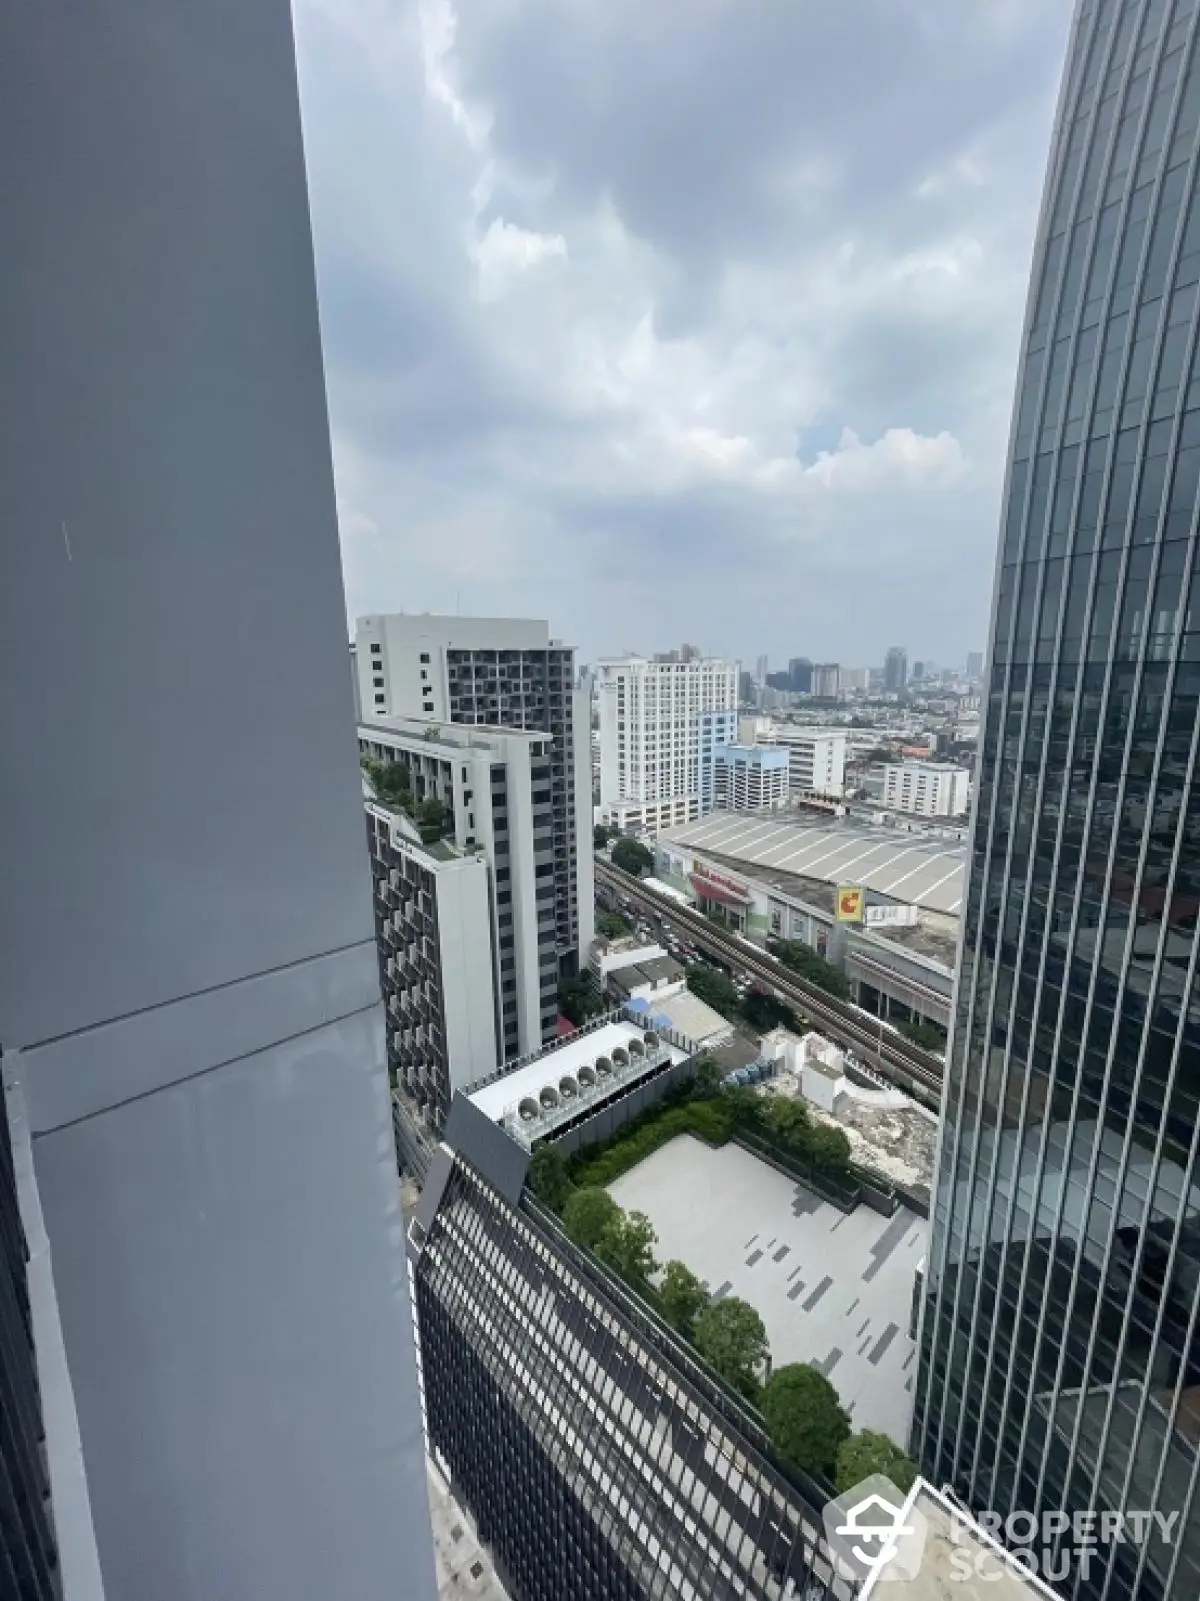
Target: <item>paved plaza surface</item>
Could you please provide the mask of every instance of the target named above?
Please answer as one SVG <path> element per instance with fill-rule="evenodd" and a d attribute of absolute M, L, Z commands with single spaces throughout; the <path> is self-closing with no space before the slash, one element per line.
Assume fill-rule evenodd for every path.
<path fill-rule="evenodd" d="M 645 1211 L 657 1231 L 659 1260 L 680 1259 L 706 1281 L 714 1296 L 737 1295 L 756 1307 L 765 1324 L 775 1366 L 802 1360 L 816 1364 L 835 1385 L 856 1429 L 880 1430 L 905 1447 L 912 1405 L 916 1350 L 908 1335 L 915 1268 L 925 1254 L 928 1223 L 903 1206 L 889 1220 L 862 1204 L 846 1215 L 732 1142 L 716 1150 L 685 1134 L 667 1144 L 608 1187 L 622 1208 Z"/>

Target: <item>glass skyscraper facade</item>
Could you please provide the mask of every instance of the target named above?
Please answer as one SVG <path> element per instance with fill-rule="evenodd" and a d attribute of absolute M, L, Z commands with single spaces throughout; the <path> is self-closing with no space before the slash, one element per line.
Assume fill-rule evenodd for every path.
<path fill-rule="evenodd" d="M 1200 480 L 1199 254 L 1200 0 L 1083 0 L 1074 23 L 1035 256 L 1003 517 L 973 852 L 926 1292 L 912 1444 L 926 1474 L 978 1509 L 1177 1513 L 1169 1539 L 1102 1539 L 1086 1563 L 1053 1549 L 1049 1570 L 1064 1595 L 1194 1599 L 1200 1592 L 1200 1175 L 1200 1010 L 1196 1002 L 1197 912 L 1200 907 L 1200 586 L 1196 504 Z"/>

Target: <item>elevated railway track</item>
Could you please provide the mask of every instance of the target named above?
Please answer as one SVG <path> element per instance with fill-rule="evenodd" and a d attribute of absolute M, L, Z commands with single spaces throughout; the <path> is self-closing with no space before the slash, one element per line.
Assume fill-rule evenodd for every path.
<path fill-rule="evenodd" d="M 597 888 L 633 905 L 670 926 L 699 949 L 753 980 L 762 988 L 809 1018 L 817 1028 L 888 1081 L 933 1111 L 941 1111 L 944 1065 L 938 1058 L 907 1041 L 854 1006 L 840 1000 L 795 974 L 769 953 L 720 928 L 704 916 L 645 886 L 644 882 L 598 858 L 595 867 Z"/>

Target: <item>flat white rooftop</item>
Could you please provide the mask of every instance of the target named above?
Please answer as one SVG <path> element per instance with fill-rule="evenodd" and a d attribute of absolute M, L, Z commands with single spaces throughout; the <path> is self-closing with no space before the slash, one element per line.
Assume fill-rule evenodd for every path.
<path fill-rule="evenodd" d="M 881 828 L 866 828 L 853 823 L 817 826 L 714 814 L 669 830 L 658 837 L 662 845 L 687 847 L 776 872 L 841 884 L 857 884 L 904 903 L 955 916 L 961 912 L 966 858 L 966 847 Z"/>
<path fill-rule="evenodd" d="M 673 1027 L 686 1037 L 700 1044 L 718 1042 L 732 1036 L 733 1028 L 727 1019 L 690 991 L 685 989 L 667 997 L 651 996 L 648 1001 L 650 1015 L 665 1017 Z"/>
<path fill-rule="evenodd" d="M 905 1444 L 911 1412 L 915 1348 L 908 1335 L 915 1268 L 926 1250 L 927 1223 L 903 1207 L 889 1220 L 862 1204 L 847 1216 L 746 1150 L 732 1143 L 715 1150 L 686 1134 L 669 1142 L 609 1186 L 613 1197 L 625 1208 L 645 1211 L 658 1234 L 660 1259 L 680 1258 L 707 1283 L 714 1296 L 736 1295 L 756 1307 L 766 1327 L 775 1366 L 810 1361 L 836 1386 L 856 1428 L 878 1430 Z"/>
<path fill-rule="evenodd" d="M 540 1054 L 535 1059 L 468 1092 L 469 1099 L 494 1122 L 525 1098 L 537 1099 L 544 1088 L 556 1089 L 563 1077 L 576 1077 L 580 1068 L 592 1066 L 601 1055 L 611 1057 L 615 1048 L 629 1048 L 630 1041 L 643 1041 L 646 1028 L 620 1018 L 570 1037 Z M 684 1060 L 686 1052 L 663 1039 L 661 1045 L 673 1063 Z"/>

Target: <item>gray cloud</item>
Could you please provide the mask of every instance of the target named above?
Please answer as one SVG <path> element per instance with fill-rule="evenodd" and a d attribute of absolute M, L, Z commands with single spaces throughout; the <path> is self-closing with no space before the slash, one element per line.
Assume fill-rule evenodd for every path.
<path fill-rule="evenodd" d="M 1070 5 L 1056 0 L 812 0 L 807 4 L 608 0 L 428 0 L 399 12 L 391 0 L 298 0 L 296 21 L 349 606 L 544 614 L 588 656 L 629 645 L 655 649 L 685 636 L 713 650 L 875 661 L 896 637 L 918 654 L 953 660 L 983 642 L 1011 388 L 1032 234 Z"/>

